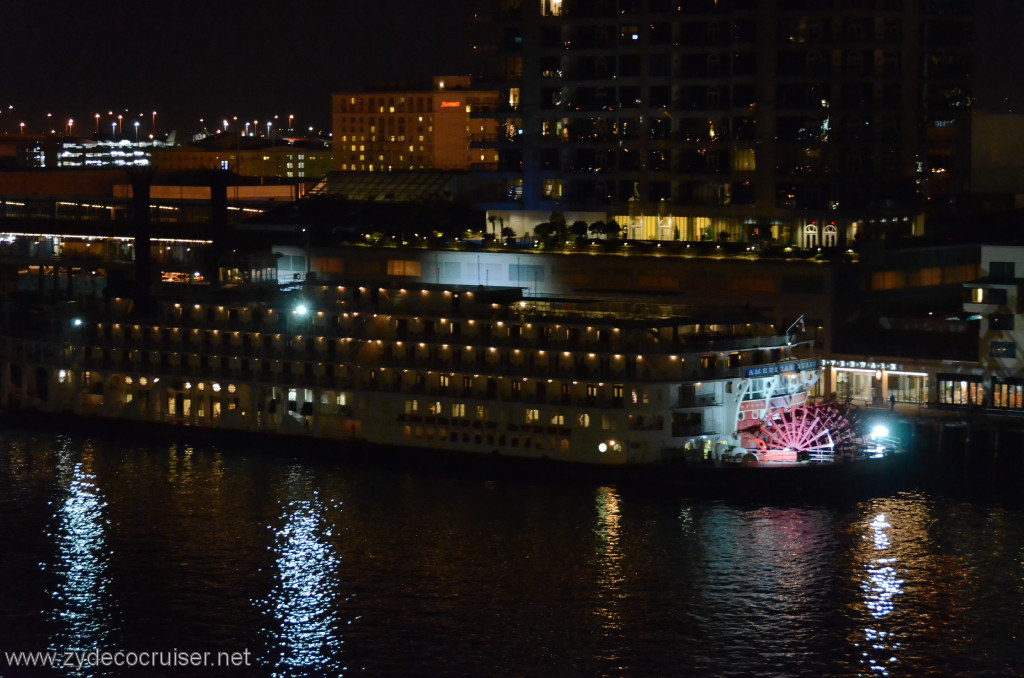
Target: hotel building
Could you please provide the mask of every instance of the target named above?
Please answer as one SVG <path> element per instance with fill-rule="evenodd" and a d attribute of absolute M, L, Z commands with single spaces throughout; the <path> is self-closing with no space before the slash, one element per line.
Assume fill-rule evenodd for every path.
<path fill-rule="evenodd" d="M 500 166 L 515 204 L 494 207 L 491 213 L 511 222 L 513 213 L 545 221 L 552 210 L 583 213 L 602 212 L 619 222 L 631 239 L 760 241 L 769 237 L 803 247 L 842 245 L 861 235 L 920 233 L 929 208 L 939 209 L 966 190 L 969 152 L 969 118 L 973 3 L 963 0 L 853 0 L 841 3 L 790 0 L 502 0 L 497 23 L 501 76 L 501 105 L 488 113 L 501 125 Z"/>
<path fill-rule="evenodd" d="M 338 171 L 367 171 L 371 172 L 428 169 L 451 170 L 492 170 L 497 168 L 497 152 L 493 149 L 498 122 L 492 118 L 472 117 L 474 108 L 493 110 L 498 102 L 498 92 L 473 89 L 469 76 L 439 76 L 434 78 L 432 89 L 395 89 L 339 93 L 332 95 L 334 169 Z"/>

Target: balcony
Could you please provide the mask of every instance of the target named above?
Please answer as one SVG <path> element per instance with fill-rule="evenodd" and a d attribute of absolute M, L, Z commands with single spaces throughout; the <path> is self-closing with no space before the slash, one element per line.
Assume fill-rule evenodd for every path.
<path fill-rule="evenodd" d="M 1006 306 L 1008 302 L 1009 290 L 1017 288 L 1015 284 L 996 285 L 992 284 L 976 284 L 964 288 L 963 308 L 966 313 L 982 313 L 990 311 L 995 307 Z"/>
<path fill-rule="evenodd" d="M 680 395 L 678 402 L 675 407 L 680 408 L 698 408 L 719 406 L 722 405 L 722 399 L 716 394 L 699 394 L 685 393 Z"/>

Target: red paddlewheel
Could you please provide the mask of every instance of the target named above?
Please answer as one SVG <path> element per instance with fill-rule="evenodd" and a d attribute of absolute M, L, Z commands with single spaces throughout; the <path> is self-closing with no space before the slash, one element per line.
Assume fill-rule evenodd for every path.
<path fill-rule="evenodd" d="M 821 461 L 832 459 L 836 446 L 852 439 L 853 435 L 848 421 L 836 408 L 826 405 L 806 405 L 775 411 L 763 420 L 756 437 L 764 442 L 771 456 L 771 451 L 787 451 L 785 457 L 776 457 L 780 460 L 794 458 L 800 453 L 805 453 L 813 460 Z"/>

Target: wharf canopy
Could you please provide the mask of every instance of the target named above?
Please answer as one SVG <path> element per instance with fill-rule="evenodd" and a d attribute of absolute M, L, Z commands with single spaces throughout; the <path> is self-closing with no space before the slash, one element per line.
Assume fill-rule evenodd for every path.
<path fill-rule="evenodd" d="M 737 422 L 766 414 L 745 399 L 760 398 L 765 407 L 803 402 L 817 378 L 818 362 L 809 355 L 809 343 L 746 314 L 717 311 L 715 317 L 665 304 L 523 297 L 521 288 L 425 285 L 403 288 L 315 279 L 287 292 L 270 286 L 215 289 L 197 286 L 165 286 L 156 291 L 153 316 L 141 317 L 131 299 L 114 297 L 99 308 L 54 310 L 47 326 L 12 328 L 0 341 L 0 406 L 199 427 L 307 436 L 362 443 L 565 460 L 599 464 L 648 463 L 677 459 L 707 459 L 739 445 Z"/>

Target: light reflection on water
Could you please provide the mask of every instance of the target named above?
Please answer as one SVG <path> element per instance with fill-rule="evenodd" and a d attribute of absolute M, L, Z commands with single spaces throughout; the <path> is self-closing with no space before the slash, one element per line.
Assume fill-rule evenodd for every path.
<path fill-rule="evenodd" d="M 873 626 L 864 629 L 865 644 L 862 653 L 863 661 L 873 674 L 888 676 L 890 668 L 898 662 L 899 639 L 892 632 L 879 628 L 885 623 L 881 621 L 893 612 L 895 598 L 902 593 L 903 581 L 897 573 L 897 558 L 888 553 L 892 544 L 888 530 L 892 527 L 885 514 L 877 514 L 868 526 L 869 533 L 863 537 L 872 543 L 877 557 L 869 560 L 865 566 L 866 576 L 861 586 L 864 596 L 865 605 L 871 616 L 878 620 L 878 627 Z"/>
<path fill-rule="evenodd" d="M 702 509 L 696 521 L 701 555 L 690 575 L 698 578 L 694 588 L 700 602 L 695 611 L 697 625 L 709 638 L 729 640 L 704 648 L 695 642 L 700 671 L 718 675 L 741 675 L 750 670 L 762 671 L 770 667 L 814 665 L 827 628 L 831 571 L 828 566 L 834 556 L 829 537 L 833 522 L 828 512 L 817 508 L 768 507 L 740 509 L 723 504 Z M 746 658 L 759 655 L 765 666 L 751 666 Z"/>
<path fill-rule="evenodd" d="M 89 651 L 108 647 L 115 627 L 109 593 L 108 565 L 110 556 L 106 543 L 105 532 L 107 528 L 105 513 L 107 506 L 92 469 L 93 460 L 91 450 L 87 448 L 78 460 L 72 451 L 65 449 L 58 452 L 57 483 L 60 494 L 53 517 L 56 523 L 50 535 L 56 549 L 55 559 L 42 567 L 56 576 L 57 584 L 52 592 L 53 608 L 51 612 L 56 628 L 50 647 L 59 651 Z M 70 669 L 69 676 L 87 676 L 96 672 L 86 667 L 81 669 Z"/>
<path fill-rule="evenodd" d="M 908 493 L 864 502 L 859 508 L 861 518 L 852 528 L 856 540 L 852 545 L 850 561 L 854 568 L 850 574 L 857 579 L 860 599 L 852 608 L 857 627 L 851 636 L 852 648 L 862 675 L 876 676 L 907 675 L 919 671 L 920 649 L 926 643 L 947 643 L 955 640 L 945 636 L 942 618 L 955 613 L 957 595 L 962 595 L 957 580 L 963 573 L 951 551 L 937 547 L 933 527 L 936 520 L 932 504 L 919 494 Z M 950 647 L 955 651 L 963 651 L 963 644 L 954 642 Z"/>
<path fill-rule="evenodd" d="M 619 601 L 623 596 L 621 588 L 624 581 L 624 576 L 622 568 L 620 495 L 613 487 L 599 487 L 595 495 L 595 508 L 596 512 L 594 532 L 596 538 L 595 565 L 597 572 L 597 582 L 600 589 L 595 613 L 599 618 L 605 642 L 605 659 L 610 662 L 618 662 L 620 653 L 616 649 L 621 642 L 622 621 Z"/>
<path fill-rule="evenodd" d="M 273 550 L 276 555 L 274 563 L 274 587 L 265 604 L 273 618 L 273 624 L 268 630 L 272 634 L 270 662 L 275 670 L 273 675 L 290 677 L 305 676 L 342 675 L 346 670 L 342 663 L 342 649 L 341 624 L 339 616 L 340 597 L 337 589 L 341 578 L 340 563 L 332 542 L 334 536 L 326 515 L 329 510 L 339 511 L 341 507 L 324 505 L 308 474 L 294 467 L 289 474 L 280 527 L 276 529 Z"/>

